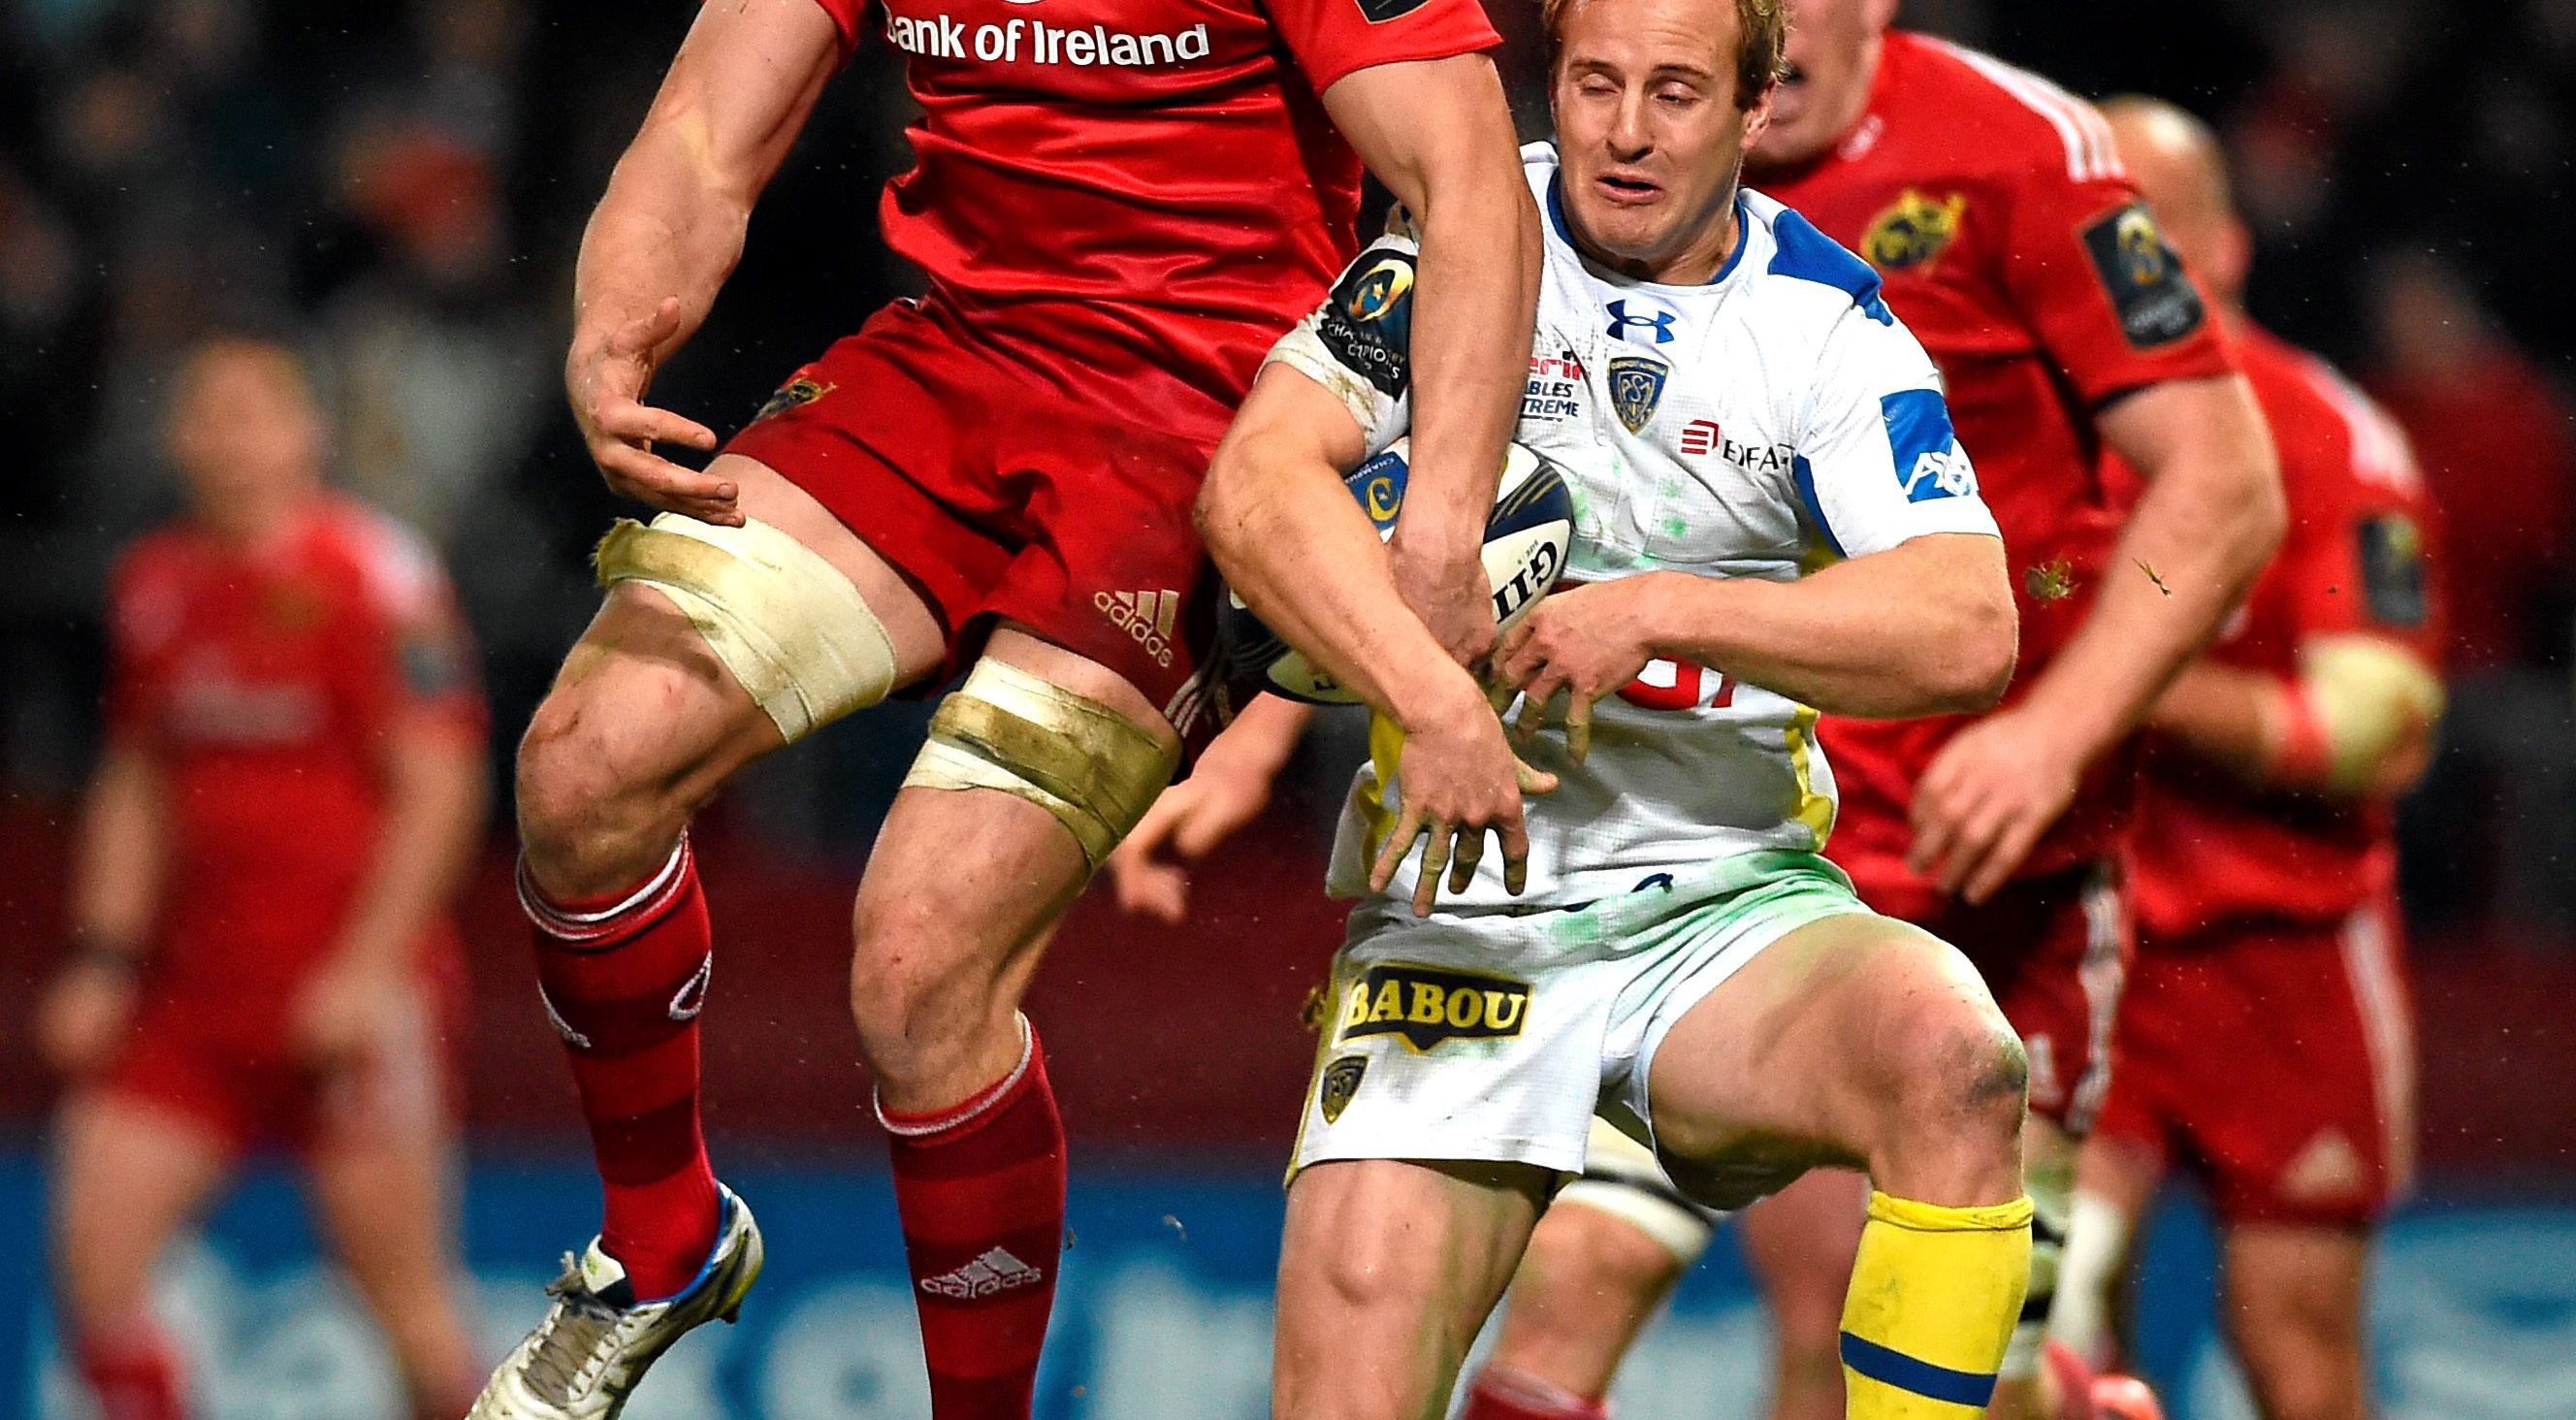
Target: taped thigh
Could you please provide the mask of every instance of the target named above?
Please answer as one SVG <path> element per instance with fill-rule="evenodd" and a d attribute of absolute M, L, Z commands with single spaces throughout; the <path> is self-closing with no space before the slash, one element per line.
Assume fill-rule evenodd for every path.
<path fill-rule="evenodd" d="M 1144 814 L 1178 768 L 1180 748 L 1117 710 L 989 656 L 979 661 L 958 690 L 944 699 L 933 718 L 927 741 L 906 778 L 906 785 L 943 789 L 992 788 L 1046 808 L 1073 834 L 1091 867 L 1097 868 Z"/>
<path fill-rule="evenodd" d="M 880 702 L 893 687 L 896 668 L 890 636 L 854 585 L 824 558 L 777 528 L 755 519 L 738 528 L 723 527 L 666 511 L 648 525 L 620 519 L 593 554 L 597 578 L 604 588 L 630 581 L 653 587 L 672 601 L 789 743 L 848 712 Z"/>

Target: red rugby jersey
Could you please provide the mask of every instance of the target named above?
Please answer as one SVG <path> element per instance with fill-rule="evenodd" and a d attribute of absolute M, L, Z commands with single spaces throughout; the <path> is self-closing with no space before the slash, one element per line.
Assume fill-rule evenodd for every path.
<path fill-rule="evenodd" d="M 2097 112 L 2053 84 L 1984 55 L 1906 31 L 1889 31 L 1866 109 L 1834 149 L 1798 169 L 1752 173 L 1755 184 L 1870 261 L 1884 279 L 1884 296 L 1941 368 L 1954 424 L 2004 536 L 2022 617 L 2019 687 L 2026 687 L 2081 623 L 2124 511 L 2103 481 L 2093 413 L 2121 395 L 2158 381 L 2223 374 L 2230 366 L 2196 289 L 2149 218 Z M 1830 851 L 1879 905 L 1906 913 L 1930 910 L 1931 886 L 1904 868 L 1912 787 L 1964 718 L 1897 722 L 1827 719 L 1822 730 L 1843 799 Z M 2097 766 L 2076 804 L 2033 851 L 2024 874 L 2054 871 L 2113 852 L 2127 798 L 2125 757 Z"/>
<path fill-rule="evenodd" d="M 224 995 L 282 989 L 328 954 L 373 860 L 382 804 L 384 738 L 403 716 L 426 711 L 479 739 L 486 716 L 451 589 L 432 555 L 409 531 L 350 501 L 321 497 L 255 549 L 239 549 L 183 522 L 146 535 L 123 555 L 112 582 L 110 735 L 156 760 L 167 795 L 168 873 L 152 973 L 167 989 Z"/>
<path fill-rule="evenodd" d="M 2430 512 L 2406 438 L 2396 424 L 2330 367 L 2244 321 L 2229 330 L 2235 354 L 2258 398 L 2278 448 L 2290 521 L 2284 544 L 2206 658 L 2219 665 L 2292 679 L 2301 642 L 2321 636 L 2360 632 L 2389 638 L 2438 666 L 2441 618 L 2427 559 Z M 2389 806 L 2254 788 L 2150 734 L 2131 846 L 2133 905 L 2147 933 L 2165 939 L 2233 921 L 2338 920 L 2394 882 L 2393 814 Z"/>
<path fill-rule="evenodd" d="M 1363 67 L 1482 51 L 1499 41 L 1474 0 L 820 0 L 853 48 L 868 23 L 906 56 L 907 83 L 923 114 L 909 129 L 917 164 L 885 190 L 880 221 L 889 246 L 921 267 L 968 332 L 1045 378 L 1132 415 L 1215 440 L 1272 342 L 1319 301 L 1355 249 L 1361 163 L 1328 121 L 1318 95 Z"/>

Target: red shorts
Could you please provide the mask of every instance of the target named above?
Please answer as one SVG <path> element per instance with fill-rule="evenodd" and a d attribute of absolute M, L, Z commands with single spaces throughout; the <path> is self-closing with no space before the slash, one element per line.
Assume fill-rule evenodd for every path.
<path fill-rule="evenodd" d="M 247 1012 L 240 998 L 220 999 L 148 989 L 129 1045 L 98 1083 L 102 1092 L 201 1124 L 237 1153 L 273 1146 L 305 1152 L 320 1140 L 380 1129 L 455 1131 L 462 1076 L 462 998 L 451 977 L 424 978 L 417 1011 L 388 1034 L 363 1068 L 329 1075 L 317 1073 L 289 1053 L 282 993 L 260 993 L 261 1007 Z"/>
<path fill-rule="evenodd" d="M 971 665 L 996 621 L 1010 621 L 1116 671 L 1156 704 L 1190 744 L 1215 732 L 1202 707 L 1201 665 L 1214 637 L 1214 578 L 1191 517 L 1213 443 L 1111 414 L 1015 367 L 965 334 L 934 300 L 890 305 L 793 377 L 726 450 L 760 461 L 811 495 L 908 579 L 941 620 L 949 638 L 949 657 L 924 694 Z"/>
<path fill-rule="evenodd" d="M 2090 1129 L 2108 1084 L 2111 1031 L 2135 937 L 2115 869 L 2106 864 L 2014 879 L 1981 906 L 1926 892 L 1911 882 L 1895 889 L 1854 876 L 1861 897 L 1876 911 L 1914 923 L 1960 949 L 1975 966 L 2028 1052 L 2030 1109 L 2079 1137 Z"/>
<path fill-rule="evenodd" d="M 2412 1006 L 2400 958 L 2400 926 L 2393 902 L 2383 899 L 2339 922 L 2226 927 L 2174 941 L 2152 937 L 2144 943 L 2118 1014 L 2115 1081 L 2096 1127 L 2102 1136 L 2146 1147 L 2201 1179 L 2223 1221 L 2353 1228 L 2369 1225 L 2406 1186 L 2412 1173 L 2414 1060 Z"/>

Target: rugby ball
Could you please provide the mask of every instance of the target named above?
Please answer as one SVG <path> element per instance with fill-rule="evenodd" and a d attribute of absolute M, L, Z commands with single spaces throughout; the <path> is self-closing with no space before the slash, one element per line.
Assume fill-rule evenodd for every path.
<path fill-rule="evenodd" d="M 1574 502 L 1559 469 L 1543 456 L 1517 442 L 1509 447 L 1493 510 L 1485 529 L 1481 555 L 1498 623 L 1506 629 L 1520 620 L 1554 586 L 1566 563 L 1574 522 Z M 1355 704 L 1359 699 L 1271 631 L 1229 588 L 1220 607 L 1218 636 L 1221 653 L 1238 684 L 1312 704 Z M 1389 449 L 1356 467 L 1345 483 L 1383 539 L 1390 537 L 1403 504 L 1408 474 L 1409 439 L 1398 439 Z"/>

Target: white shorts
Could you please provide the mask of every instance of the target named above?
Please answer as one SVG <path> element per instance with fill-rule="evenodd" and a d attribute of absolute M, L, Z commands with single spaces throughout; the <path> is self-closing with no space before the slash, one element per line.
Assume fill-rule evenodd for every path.
<path fill-rule="evenodd" d="M 1414 918 L 1408 905 L 1373 897 L 1355 909 L 1328 988 L 1326 1023 L 1290 1173 L 1321 1161 L 1376 1158 L 1527 1163 L 1567 1174 L 1582 1171 L 1591 1121 L 1600 1113 L 1638 1139 L 1649 1139 L 1647 1085 L 1656 1050 L 1677 1020 L 1754 956 L 1798 926 L 1829 916 L 1866 911 L 1839 870 L 1813 853 L 1764 851 L 1727 859 L 1687 901 L 1661 885 L 1570 908 Z"/>

